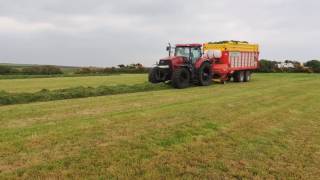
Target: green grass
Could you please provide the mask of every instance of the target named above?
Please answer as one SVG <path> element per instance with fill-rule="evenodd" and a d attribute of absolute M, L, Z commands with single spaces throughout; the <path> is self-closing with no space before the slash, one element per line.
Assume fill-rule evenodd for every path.
<path fill-rule="evenodd" d="M 94 179 L 172 179 L 176 178 L 191 179 L 228 179 L 232 178 L 259 179 L 317 179 L 320 175 L 320 76 L 315 74 L 255 74 L 251 83 L 229 83 L 225 85 L 218 84 L 208 87 L 195 87 L 181 90 L 174 89 L 99 97 L 6 106 L 0 107 L 0 179 L 79 179 L 83 178 Z"/>
<path fill-rule="evenodd" d="M 97 86 L 104 85 L 109 86 L 114 85 L 125 84 L 129 85 L 143 83 L 147 81 L 147 74 L 120 74 L 122 75 L 101 76 L 97 76 L 75 77 L 66 77 L 44 78 L 20 79 L 4 79 L 0 80 L 0 90 L 4 90 L 4 91 L 17 93 L 20 92 L 35 92 L 44 89 L 52 90 L 69 88 L 73 87 L 82 86 L 99 87 Z"/>

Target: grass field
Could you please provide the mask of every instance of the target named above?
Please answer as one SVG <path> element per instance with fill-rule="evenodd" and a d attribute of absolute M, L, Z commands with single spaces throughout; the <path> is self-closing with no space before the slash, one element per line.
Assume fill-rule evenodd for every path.
<path fill-rule="evenodd" d="M 44 78 L 18 79 L 4 79 L 0 80 L 0 89 L 9 92 L 34 92 L 39 91 L 42 89 L 54 90 L 55 89 L 61 89 L 79 86 L 87 86 L 96 87 L 100 85 L 107 85 L 130 84 L 135 84 L 142 83 L 147 81 L 147 75 L 143 74 L 120 74 L 122 75 L 98 76 L 76 77 L 66 77 Z"/>
<path fill-rule="evenodd" d="M 313 74 L 255 74 L 253 82 L 247 83 L 229 83 L 225 85 L 216 84 L 209 87 L 195 87 L 182 90 L 171 89 L 153 92 L 146 92 L 80 99 L 66 100 L 0 107 L 0 178 L 20 178 L 24 179 L 45 178 L 77 179 L 86 177 L 92 179 L 104 178 L 125 179 L 136 179 L 140 178 L 151 179 L 168 178 L 201 179 L 205 178 L 216 179 L 221 178 L 312 179 L 317 179 L 320 175 L 320 76 Z M 38 87 L 29 88 L 29 92 L 43 87 Z M 11 91 L 21 91 L 16 89 L 12 88 Z"/>

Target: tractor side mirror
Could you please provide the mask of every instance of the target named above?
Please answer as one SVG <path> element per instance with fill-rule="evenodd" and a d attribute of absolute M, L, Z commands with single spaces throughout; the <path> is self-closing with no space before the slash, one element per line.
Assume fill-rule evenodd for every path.
<path fill-rule="evenodd" d="M 170 51 L 171 49 L 170 45 L 169 47 L 168 45 L 166 48 L 166 51 Z"/>

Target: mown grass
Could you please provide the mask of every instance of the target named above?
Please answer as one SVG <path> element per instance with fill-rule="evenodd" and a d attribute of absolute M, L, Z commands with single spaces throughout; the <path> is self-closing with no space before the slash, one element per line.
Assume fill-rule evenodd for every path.
<path fill-rule="evenodd" d="M 52 101 L 59 100 L 90 97 L 110 95 L 119 94 L 139 92 L 143 92 L 161 90 L 170 88 L 165 84 L 157 84 L 157 85 L 149 83 L 141 83 L 143 84 L 125 85 L 103 86 L 99 86 L 95 88 L 91 87 L 84 87 L 82 86 L 64 89 L 52 90 L 43 89 L 43 90 L 37 92 L 27 93 L 9 93 L 4 91 L 0 91 L 0 105 L 4 105 L 19 104 L 35 102 Z"/>
<path fill-rule="evenodd" d="M 130 85 L 143 83 L 147 81 L 147 74 L 120 74 L 122 75 L 98 76 L 73 77 L 55 77 L 49 78 L 15 79 L 0 79 L 0 90 L 14 93 L 23 92 L 36 92 L 45 89 L 51 90 L 62 89 L 70 88 L 80 86 L 84 86 L 97 87 L 102 85 L 109 86 L 123 84 Z"/>
<path fill-rule="evenodd" d="M 252 82 L 243 84 L 231 83 L 224 85 L 217 84 L 209 87 L 197 87 L 181 90 L 174 89 L 99 97 L 7 106 L 0 107 L 0 178 L 41 179 L 80 179 L 84 178 L 93 179 L 172 179 L 176 178 L 193 179 L 228 179 L 232 178 L 261 179 L 317 179 L 320 175 L 320 110 L 320 76 L 312 74 L 256 74 Z"/>

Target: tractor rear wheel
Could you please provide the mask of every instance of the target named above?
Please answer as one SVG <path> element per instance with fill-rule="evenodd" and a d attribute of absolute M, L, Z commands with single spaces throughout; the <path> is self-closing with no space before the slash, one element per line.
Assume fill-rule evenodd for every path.
<path fill-rule="evenodd" d="M 245 71 L 244 74 L 244 82 L 249 82 L 251 79 L 251 72 L 249 71 Z"/>
<path fill-rule="evenodd" d="M 234 76 L 233 79 L 234 77 L 234 82 L 243 82 L 244 80 L 244 71 L 239 71 L 235 72 L 233 76 Z"/>
<path fill-rule="evenodd" d="M 158 69 L 159 68 L 155 67 L 153 68 L 149 71 L 149 73 L 148 78 L 149 82 L 154 83 L 160 83 L 160 81 L 158 79 Z"/>
<path fill-rule="evenodd" d="M 198 84 L 202 86 L 207 86 L 211 84 L 212 82 L 212 68 L 210 64 L 211 63 L 206 62 L 202 64 L 198 71 Z"/>
<path fill-rule="evenodd" d="M 185 88 L 187 88 L 190 84 L 190 75 L 189 71 L 185 68 L 180 68 L 178 69 L 177 69 L 173 72 L 172 77 L 172 83 L 173 87 L 180 89 Z"/>

